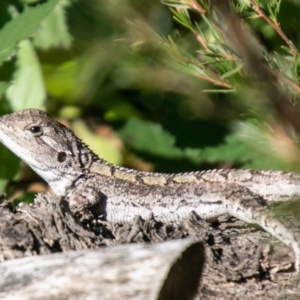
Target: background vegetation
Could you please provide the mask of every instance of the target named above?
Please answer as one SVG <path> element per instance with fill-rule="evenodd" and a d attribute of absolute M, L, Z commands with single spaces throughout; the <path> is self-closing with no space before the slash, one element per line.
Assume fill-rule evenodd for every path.
<path fill-rule="evenodd" d="M 177 172 L 216 168 L 251 168 L 262 169 L 299 170 L 299 155 L 298 138 L 300 131 L 299 97 L 300 55 L 300 5 L 298 0 L 236 0 L 232 1 L 220 0 L 137 1 L 133 0 L 90 1 L 76 0 L 1 0 L 0 8 L 0 115 L 28 108 L 40 108 L 69 125 L 99 156 L 113 163 L 146 171 Z M 21 165 L 17 158 L 1 146 L 0 153 L 0 189 L 11 188 L 11 197 L 15 198 L 20 192 L 41 190 L 41 185 L 36 185 L 31 173 Z"/>

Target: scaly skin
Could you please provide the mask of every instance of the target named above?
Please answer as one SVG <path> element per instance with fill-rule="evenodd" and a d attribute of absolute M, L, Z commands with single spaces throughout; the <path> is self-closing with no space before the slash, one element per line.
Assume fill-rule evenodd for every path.
<path fill-rule="evenodd" d="M 267 209 L 269 205 L 279 201 L 296 200 L 300 198 L 300 174 L 276 171 L 236 170 L 215 170 L 199 172 L 172 174 L 149 173 L 137 171 L 112 165 L 99 158 L 66 127 L 49 117 L 45 112 L 33 109 L 23 111 L 0 117 L 0 141 L 13 152 L 23 160 L 35 171 L 48 182 L 54 193 L 68 201 L 71 207 L 100 205 L 103 218 L 112 222 L 122 223 L 131 222 L 137 216 L 147 219 L 153 216 L 156 220 L 168 223 L 179 223 L 188 218 L 191 213 L 195 213 L 205 220 L 227 213 L 249 223 L 255 223 L 294 249 L 296 260 L 295 268 L 299 271 L 300 251 L 298 233 L 280 222 Z"/>

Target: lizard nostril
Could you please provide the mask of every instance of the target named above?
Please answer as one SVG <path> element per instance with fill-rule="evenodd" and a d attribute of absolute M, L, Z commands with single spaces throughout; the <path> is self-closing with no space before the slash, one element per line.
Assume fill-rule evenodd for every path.
<path fill-rule="evenodd" d="M 67 156 L 65 152 L 59 152 L 57 156 L 58 163 L 59 162 L 64 162 L 65 161 Z"/>

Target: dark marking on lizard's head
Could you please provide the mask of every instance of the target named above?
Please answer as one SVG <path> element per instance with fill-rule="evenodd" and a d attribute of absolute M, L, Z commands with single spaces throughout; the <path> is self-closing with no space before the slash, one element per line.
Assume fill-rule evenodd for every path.
<path fill-rule="evenodd" d="M 57 161 L 61 163 L 62 162 L 63 162 L 67 159 L 67 155 L 66 152 L 58 152 L 57 157 Z"/>
<path fill-rule="evenodd" d="M 0 141 L 25 162 L 36 172 L 48 182 L 56 194 L 60 195 L 64 195 L 74 182 L 78 178 L 87 170 L 97 157 L 76 137 L 72 131 L 62 124 L 51 118 L 43 111 L 35 109 L 29 109 L 23 111 L 2 116 L 0 119 Z"/>

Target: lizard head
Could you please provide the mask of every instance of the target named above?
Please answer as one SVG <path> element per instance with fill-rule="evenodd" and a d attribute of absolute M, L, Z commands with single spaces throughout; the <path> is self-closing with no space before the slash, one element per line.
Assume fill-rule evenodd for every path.
<path fill-rule="evenodd" d="M 29 109 L 23 111 L 6 115 L 0 117 L 0 141 L 9 149 L 19 157 L 26 163 L 48 183 L 56 194 L 61 196 L 66 194 L 76 181 L 81 178 L 92 163 L 94 155 L 73 133 L 73 132 L 63 125 L 50 117 L 43 111 L 35 109 Z"/>

